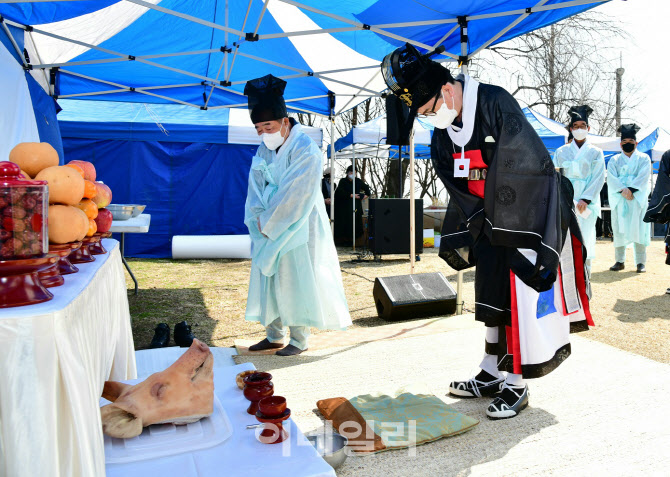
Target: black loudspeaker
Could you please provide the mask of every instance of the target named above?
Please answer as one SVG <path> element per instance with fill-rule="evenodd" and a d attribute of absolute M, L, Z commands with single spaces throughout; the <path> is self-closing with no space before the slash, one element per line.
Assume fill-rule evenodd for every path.
<path fill-rule="evenodd" d="M 410 228 L 409 224 L 410 212 L 410 199 L 369 199 L 368 232 L 368 245 L 370 250 L 374 255 L 395 254 L 410 254 Z M 415 252 L 418 254 L 423 252 L 423 199 L 415 199 Z"/>
<path fill-rule="evenodd" d="M 386 145 L 409 145 L 409 137 L 413 122 L 409 122 L 409 107 L 399 98 L 393 94 L 388 94 L 385 99 L 386 105 L 387 134 L 386 141 Z"/>
<path fill-rule="evenodd" d="M 456 310 L 456 292 L 443 275 L 439 272 L 378 278 L 374 282 L 373 295 L 379 318 L 391 321 L 454 314 Z"/>

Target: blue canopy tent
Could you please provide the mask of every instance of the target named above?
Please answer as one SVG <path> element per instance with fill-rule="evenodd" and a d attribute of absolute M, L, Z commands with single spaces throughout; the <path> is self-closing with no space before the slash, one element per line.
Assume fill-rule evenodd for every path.
<path fill-rule="evenodd" d="M 70 160 L 90 161 L 96 166 L 98 177 L 112 189 L 114 203 L 138 203 L 147 205 L 147 212 L 153 216 L 149 234 L 132 234 L 127 237 L 126 249 L 129 256 L 152 258 L 171 257 L 171 240 L 174 235 L 232 235 L 248 233 L 243 221 L 248 176 L 251 160 L 260 141 L 246 110 L 228 109 L 205 111 L 179 105 L 149 105 L 134 103 L 102 102 L 91 108 L 89 101 L 61 100 L 63 111 L 58 115 L 66 158 Z M 321 130 L 316 128 L 305 128 L 317 144 L 321 144 Z"/>
<path fill-rule="evenodd" d="M 198 0 L 105 0 L 89 1 L 25 2 L 0 5 L 1 27 L 18 60 L 34 79 L 54 98 L 151 103 L 177 103 L 195 110 L 217 110 L 247 105 L 242 92 L 247 80 L 270 73 L 288 80 L 286 96 L 288 109 L 333 117 L 372 96 L 379 96 L 386 88 L 379 70 L 380 60 L 398 45 L 408 42 L 423 50 L 431 50 L 442 44 L 446 49 L 437 59 L 458 62 L 466 69 L 467 60 L 485 48 L 597 6 L 608 0 L 469 0 L 456 4 L 435 0 L 409 4 L 402 0 L 355 1 L 293 0 Z"/>
<path fill-rule="evenodd" d="M 647 136 L 638 143 L 638 149 L 651 157 L 654 173 L 658 173 L 661 158 L 664 153 L 670 149 L 670 133 L 662 128 L 656 128 Z"/>

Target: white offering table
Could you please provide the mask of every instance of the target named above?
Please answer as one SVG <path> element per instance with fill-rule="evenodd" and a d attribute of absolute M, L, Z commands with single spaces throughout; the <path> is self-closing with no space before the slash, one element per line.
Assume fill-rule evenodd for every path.
<path fill-rule="evenodd" d="M 233 365 L 229 354 L 220 352 L 225 348 L 212 348 L 214 359 L 214 376 L 215 392 L 233 427 L 233 434 L 219 445 L 198 451 L 177 453 L 171 456 L 120 464 L 107 464 L 107 477 L 144 477 L 156 475 L 163 477 L 202 477 L 227 475 L 236 476 L 336 477 L 335 472 L 318 454 L 291 419 L 287 420 L 284 425 L 291 437 L 284 443 L 268 445 L 260 443 L 255 437 L 256 429 L 246 429 L 247 425 L 258 424 L 257 420 L 246 412 L 249 403 L 235 383 L 235 376 L 242 371 L 255 369 L 252 363 Z M 154 372 L 164 370 L 186 350 L 172 349 L 168 350 L 138 351 L 138 376 L 143 379 Z M 281 389 L 275 388 L 275 394 L 281 395 Z"/>
<path fill-rule="evenodd" d="M 104 451 L 99 408 L 99 400 L 106 379 L 120 380 L 136 378 L 136 366 L 126 287 L 118 241 L 104 238 L 103 243 L 109 254 L 95 256 L 95 262 L 77 265 L 79 273 L 64 276 L 65 285 L 49 289 L 55 295 L 51 301 L 29 306 L 0 309 L 0 477 L 40 477 L 103 476 L 105 471 Z"/>

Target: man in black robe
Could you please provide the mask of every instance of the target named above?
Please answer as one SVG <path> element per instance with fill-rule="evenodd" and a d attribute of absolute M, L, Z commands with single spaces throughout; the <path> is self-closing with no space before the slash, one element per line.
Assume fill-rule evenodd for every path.
<path fill-rule="evenodd" d="M 656 184 L 652 194 L 648 209 L 643 220 L 649 222 L 667 224 L 670 222 L 670 149 L 663 154 L 659 167 Z M 670 225 L 666 230 L 665 244 L 666 258 L 666 264 L 670 266 Z M 670 288 L 668 288 L 665 293 L 670 294 Z"/>
<path fill-rule="evenodd" d="M 453 269 L 460 270 L 475 266 L 475 319 L 487 325 L 485 353 L 479 374 L 469 380 L 451 382 L 450 393 L 462 397 L 496 396 L 485 411 L 492 420 L 514 417 L 528 405 L 528 388 L 523 378 L 537 378 L 550 372 L 570 355 L 569 333 L 571 329 L 587 329 L 592 322 L 588 306 L 588 278 L 584 266 L 585 254 L 573 209 L 571 184 L 556 173 L 551 157 L 514 98 L 501 87 L 479 83 L 465 74 L 454 79 L 448 70 L 407 44 L 387 56 L 381 66 L 386 85 L 410 107 L 409 122 L 418 114 L 435 126 L 431 147 L 432 163 L 451 196 L 442 231 L 440 255 Z"/>
<path fill-rule="evenodd" d="M 362 218 L 363 214 L 362 200 L 368 198 L 370 194 L 370 188 L 361 178 L 354 178 L 353 167 L 349 166 L 346 171 L 346 177 L 341 179 L 336 188 L 335 195 L 335 241 L 337 245 L 352 245 L 353 230 L 352 207 L 355 207 L 356 239 L 363 235 L 364 231 Z M 356 197 L 354 206 L 354 193 Z"/>
<path fill-rule="evenodd" d="M 329 166 L 324 172 L 321 184 L 322 193 L 324 200 L 324 202 L 329 220 L 331 216 L 331 188 L 333 187 L 336 189 L 337 186 L 333 184 L 331 176 L 331 169 Z"/>

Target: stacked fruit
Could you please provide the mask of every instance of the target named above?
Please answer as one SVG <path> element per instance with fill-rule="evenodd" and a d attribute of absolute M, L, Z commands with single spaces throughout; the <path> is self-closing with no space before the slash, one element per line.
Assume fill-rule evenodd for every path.
<path fill-rule="evenodd" d="M 16 146 L 10 154 L 10 161 L 20 166 L 25 175 L 48 183 L 49 195 L 48 224 L 48 235 L 50 243 L 59 244 L 79 241 L 88 236 L 92 236 L 97 232 L 107 232 L 111 226 L 111 212 L 100 209 L 111 203 L 111 190 L 104 184 L 95 182 L 96 170 L 92 163 L 84 161 L 72 161 L 64 166 L 58 166 L 58 154 L 48 143 L 23 143 Z"/>

